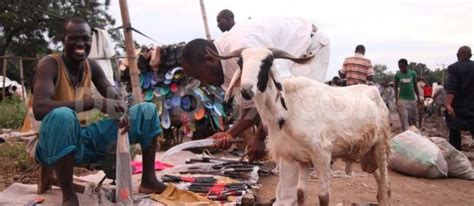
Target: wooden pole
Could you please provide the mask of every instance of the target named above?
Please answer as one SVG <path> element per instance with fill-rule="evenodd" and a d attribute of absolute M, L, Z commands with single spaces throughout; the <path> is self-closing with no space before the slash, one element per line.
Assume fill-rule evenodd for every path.
<path fill-rule="evenodd" d="M 19 62 L 20 76 L 20 80 L 22 88 L 22 96 L 24 100 L 26 98 L 25 91 L 26 93 L 25 89 L 26 89 L 24 82 L 24 76 L 23 63 L 23 59 L 21 58 L 20 57 Z"/>
<path fill-rule="evenodd" d="M 208 24 L 206 11 L 205 9 L 204 0 L 200 0 L 200 5 L 203 19 L 205 30 L 207 40 L 211 40 L 211 38 Z"/>
<path fill-rule="evenodd" d="M 6 86 L 5 88 L 6 80 L 6 73 L 8 60 L 5 58 L 3 62 L 3 77 L 2 92 L 2 102 L 5 101 L 6 91 Z"/>
<path fill-rule="evenodd" d="M 142 102 L 143 98 L 142 99 L 141 88 L 139 84 L 139 71 L 137 67 L 137 63 L 134 44 L 132 32 L 131 28 L 131 24 L 129 15 L 127 1 L 125 0 L 121 0 L 119 1 L 121 13 L 125 40 L 126 51 L 128 60 L 128 64 L 130 71 L 130 76 L 132 88 L 132 92 L 134 103 Z"/>

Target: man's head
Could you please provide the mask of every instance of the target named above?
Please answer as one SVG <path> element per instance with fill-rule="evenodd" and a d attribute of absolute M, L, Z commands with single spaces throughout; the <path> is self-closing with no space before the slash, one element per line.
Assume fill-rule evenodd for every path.
<path fill-rule="evenodd" d="M 360 54 L 365 55 L 365 47 L 362 45 L 357 45 L 355 49 L 355 53 L 359 53 Z"/>
<path fill-rule="evenodd" d="M 67 58 L 77 61 L 82 61 L 86 59 L 90 52 L 92 39 L 91 37 L 92 33 L 90 27 L 86 21 L 80 18 L 72 18 L 65 21 L 63 25 L 63 29 L 64 33 L 63 41 L 65 54 Z"/>
<path fill-rule="evenodd" d="M 221 11 L 220 11 L 218 15 L 217 16 L 217 21 L 218 25 L 217 25 L 222 32 L 229 31 L 234 25 L 235 24 L 234 19 L 234 15 L 231 10 L 225 9 Z"/>
<path fill-rule="evenodd" d="M 398 62 L 398 66 L 401 72 L 403 73 L 407 72 L 408 66 L 408 62 L 407 60 L 402 58 L 402 60 L 401 58 Z"/>
<path fill-rule="evenodd" d="M 471 57 L 472 56 L 471 49 L 469 46 L 463 46 L 459 48 L 457 55 L 458 61 L 467 60 L 469 60 Z"/>
<path fill-rule="evenodd" d="M 209 55 L 206 48 L 209 48 L 218 53 L 218 52 L 214 44 L 207 40 L 203 39 L 194 39 L 186 44 L 183 49 L 182 58 L 182 67 L 188 76 L 195 78 L 199 80 L 203 83 L 212 85 L 217 86 L 221 86 L 224 82 L 224 76 L 220 60 Z"/>

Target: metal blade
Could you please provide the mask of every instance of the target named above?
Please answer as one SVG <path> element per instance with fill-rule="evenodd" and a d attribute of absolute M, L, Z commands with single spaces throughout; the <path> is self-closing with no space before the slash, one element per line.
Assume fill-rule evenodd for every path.
<path fill-rule="evenodd" d="M 166 151 L 161 157 L 161 161 L 166 161 L 166 158 L 181 151 L 192 148 L 196 148 L 213 146 L 214 144 L 214 140 L 212 139 L 204 139 L 200 140 L 196 140 L 182 143 L 171 148 Z"/>

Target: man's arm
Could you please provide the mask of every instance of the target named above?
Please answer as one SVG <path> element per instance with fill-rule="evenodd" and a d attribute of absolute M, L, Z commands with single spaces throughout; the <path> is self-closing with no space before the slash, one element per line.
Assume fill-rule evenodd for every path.
<path fill-rule="evenodd" d="M 417 101 L 420 101 L 421 100 L 419 94 L 419 92 L 416 80 L 416 74 L 413 78 L 413 84 L 416 96 Z"/>
<path fill-rule="evenodd" d="M 256 124 L 258 118 L 258 114 L 256 110 L 256 108 L 246 108 L 248 109 L 243 109 L 239 119 L 237 121 L 234 126 L 227 131 L 228 133 L 232 135 L 232 137 L 236 137 L 243 133 L 244 131 L 253 126 Z"/>
<path fill-rule="evenodd" d="M 395 74 L 394 85 L 394 89 L 396 104 L 398 104 L 399 97 L 398 94 L 398 88 L 399 80 L 397 76 Z"/>
<path fill-rule="evenodd" d="M 375 71 L 374 70 L 371 62 L 369 59 L 367 74 L 367 80 L 371 82 L 375 81 L 374 80 Z"/>
<path fill-rule="evenodd" d="M 33 111 L 36 119 L 41 120 L 52 110 L 56 108 L 63 107 L 67 107 L 72 109 L 78 112 L 85 111 L 89 110 L 94 108 L 94 100 L 90 99 L 78 101 L 66 101 L 62 102 L 56 101 L 51 101 L 55 90 L 54 77 L 57 76 L 58 71 L 57 62 L 51 57 L 46 57 L 38 62 L 35 80 L 33 87 L 33 92 L 34 96 L 33 101 Z"/>
<path fill-rule="evenodd" d="M 89 60 L 89 64 L 91 71 L 92 77 L 92 81 L 101 95 L 105 98 L 107 99 L 122 100 L 121 96 L 115 87 L 110 83 L 105 74 L 98 63 L 93 60 Z"/>
<path fill-rule="evenodd" d="M 130 125 L 128 119 L 126 115 L 122 115 L 127 112 L 128 109 L 126 103 L 117 90 L 109 81 L 106 76 L 99 64 L 98 64 L 93 60 L 89 60 L 89 64 L 92 76 L 92 81 L 101 95 L 105 97 L 96 103 L 97 107 L 101 108 L 101 112 L 108 114 L 108 118 L 115 119 L 122 119 L 119 123 L 119 128 L 125 128 L 123 132 L 127 131 Z"/>
<path fill-rule="evenodd" d="M 258 119 L 258 114 L 256 110 L 256 108 L 245 108 L 247 109 L 243 109 L 238 119 L 232 128 L 231 128 L 225 132 L 220 132 L 213 135 L 212 136 L 213 139 L 219 140 L 218 144 L 215 147 L 227 149 L 231 146 L 230 140 L 238 136 L 248 129 L 255 125 Z"/>
<path fill-rule="evenodd" d="M 445 102 L 446 109 L 449 115 L 455 116 L 454 109 L 452 106 L 453 101 L 456 94 L 456 91 L 458 87 L 458 81 L 456 76 L 455 71 L 453 67 L 449 66 L 448 69 L 448 78 L 446 86 L 445 84 L 445 89 L 447 93 L 446 99 Z"/>

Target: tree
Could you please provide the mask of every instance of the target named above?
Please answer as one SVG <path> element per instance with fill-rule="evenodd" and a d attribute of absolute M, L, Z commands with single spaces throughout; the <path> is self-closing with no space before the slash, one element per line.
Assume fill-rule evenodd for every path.
<path fill-rule="evenodd" d="M 435 82 L 444 83 L 447 77 L 446 75 L 447 73 L 446 69 L 439 69 L 439 68 L 433 71 L 428 68 L 426 64 L 422 63 L 410 62 L 408 68 L 414 70 L 417 74 L 418 77 L 424 78 L 427 82 L 427 83 L 431 84 Z"/>
<path fill-rule="evenodd" d="M 410 69 L 416 72 L 418 77 L 420 77 L 424 78 L 428 75 L 430 74 L 430 70 L 427 66 L 426 64 L 422 63 L 410 62 L 408 66 L 408 69 Z"/>
<path fill-rule="evenodd" d="M 89 23 L 91 27 L 107 29 L 115 24 L 115 20 L 106 12 L 110 3 L 108 0 L 102 3 L 98 0 L 74 0 L 70 1 L 62 0 L 2 0 L 0 7 L 0 24 L 4 29 L 4 36 L 0 42 L 0 56 L 7 54 L 15 56 L 28 56 L 30 57 L 43 56 L 51 52 L 51 50 L 59 50 L 61 47 L 59 43 L 61 42 L 63 25 L 64 20 L 54 15 L 55 14 L 66 19 L 70 17 L 79 17 L 83 18 Z M 26 79 L 30 75 L 36 62 L 29 61 L 24 63 Z M 120 32 L 116 31 L 112 38 L 117 39 Z M 0 69 L 3 65 L 3 61 L 0 61 Z M 9 69 L 10 73 L 13 69 Z"/>
<path fill-rule="evenodd" d="M 393 81 L 394 77 L 394 73 L 390 71 L 387 71 L 387 66 L 382 64 L 378 64 L 374 65 L 374 70 L 375 74 L 374 77 L 374 81 L 380 84 L 386 82 L 388 82 Z"/>

